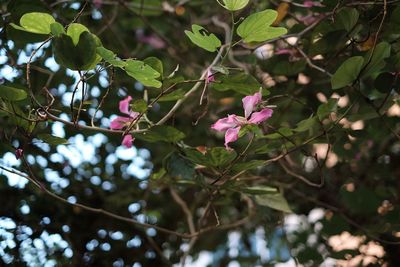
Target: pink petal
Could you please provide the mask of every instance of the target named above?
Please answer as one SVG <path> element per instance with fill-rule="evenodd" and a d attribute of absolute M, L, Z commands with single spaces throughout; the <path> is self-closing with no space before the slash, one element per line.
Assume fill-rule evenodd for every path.
<path fill-rule="evenodd" d="M 280 49 L 276 50 L 274 54 L 277 55 L 282 55 L 287 54 L 291 55 L 293 54 L 293 50 L 291 49 Z"/>
<path fill-rule="evenodd" d="M 307 8 L 313 7 L 314 4 L 313 1 L 304 1 L 303 6 L 305 7 L 309 7 Z"/>
<path fill-rule="evenodd" d="M 123 100 L 119 102 L 119 108 L 120 112 L 121 112 L 128 115 L 130 114 L 129 109 L 129 104 L 132 99 L 132 98 L 133 97 L 129 96 L 127 97 Z"/>
<path fill-rule="evenodd" d="M 111 121 L 110 126 L 111 129 L 116 130 L 122 129 L 126 124 L 127 122 L 131 121 L 131 118 L 118 116 L 119 117 L 117 117 Z"/>
<path fill-rule="evenodd" d="M 22 158 L 24 153 L 23 149 L 19 148 L 15 150 L 15 155 L 16 159 L 18 159 Z"/>
<path fill-rule="evenodd" d="M 211 69 L 208 69 L 207 74 L 206 83 L 210 83 L 215 81 L 215 79 L 214 74 L 209 70 Z"/>
<path fill-rule="evenodd" d="M 247 119 L 261 101 L 261 93 L 257 92 L 259 93 L 256 93 L 252 96 L 247 96 L 242 99 L 244 111 L 245 111 L 245 118 Z"/>
<path fill-rule="evenodd" d="M 132 142 L 133 144 L 134 138 L 131 136 L 133 135 L 127 134 L 129 135 L 125 135 L 122 141 L 122 145 L 123 145 L 128 148 L 131 148 L 132 146 Z"/>
<path fill-rule="evenodd" d="M 240 130 L 241 127 L 239 126 L 240 127 L 232 128 L 228 129 L 225 134 L 225 145 L 226 149 L 230 149 L 230 146 L 229 148 L 228 144 L 237 140 L 238 138 L 238 134 Z"/>
<path fill-rule="evenodd" d="M 269 108 L 265 108 L 258 112 L 254 112 L 251 116 L 249 123 L 256 124 L 258 124 L 265 121 L 272 116 L 273 112 L 273 110 Z"/>
<path fill-rule="evenodd" d="M 235 118 L 238 116 L 234 115 L 228 115 L 228 117 L 221 119 L 220 119 L 211 126 L 212 129 L 222 132 L 227 130 L 230 128 L 236 127 L 238 124 L 238 120 Z"/>
<path fill-rule="evenodd" d="M 129 115 L 131 119 L 131 120 L 135 120 L 140 114 L 139 112 L 135 112 L 131 111 L 130 113 L 129 111 Z"/>
<path fill-rule="evenodd" d="M 303 2 L 303 6 L 309 8 L 314 6 L 318 7 L 322 7 L 324 6 L 321 2 L 315 1 L 310 1 L 308 0 Z"/>

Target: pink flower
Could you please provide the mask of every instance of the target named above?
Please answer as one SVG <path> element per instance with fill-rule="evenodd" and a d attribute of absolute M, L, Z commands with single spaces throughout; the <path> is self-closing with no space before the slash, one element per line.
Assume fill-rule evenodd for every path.
<path fill-rule="evenodd" d="M 221 132 L 225 132 L 225 145 L 226 149 L 230 149 L 228 144 L 237 140 L 239 132 L 242 126 L 250 124 L 259 124 L 265 121 L 272 116 L 273 110 L 269 108 L 264 108 L 257 112 L 254 112 L 258 104 L 262 101 L 261 97 L 261 93 L 256 93 L 253 95 L 244 97 L 242 100 L 245 117 L 234 115 L 229 115 L 225 118 L 220 119 L 211 126 L 211 128 L 217 131 Z"/>
<path fill-rule="evenodd" d="M 134 139 L 132 135 L 128 134 L 129 135 L 125 135 L 122 141 L 122 145 L 123 145 L 128 148 L 131 148 L 132 146 L 132 142 L 133 144 Z"/>
<path fill-rule="evenodd" d="M 215 79 L 214 75 L 209 68 L 207 71 L 206 85 L 207 84 L 215 81 Z"/>
<path fill-rule="evenodd" d="M 23 153 L 24 153 L 23 149 L 19 148 L 15 150 L 15 155 L 16 159 L 19 159 L 23 157 Z"/>
<path fill-rule="evenodd" d="M 93 0 L 93 6 L 94 4 L 95 8 L 100 9 L 102 7 L 103 1 L 101 0 Z"/>
<path fill-rule="evenodd" d="M 130 100 L 131 102 L 132 98 L 130 95 L 123 100 L 119 102 L 119 108 L 120 112 L 125 114 L 129 116 L 128 117 L 124 116 L 119 116 L 112 120 L 110 124 L 110 128 L 114 130 L 119 130 L 130 125 L 132 122 L 136 120 L 140 113 L 130 110 L 129 106 Z M 124 136 L 122 143 L 125 146 L 129 148 L 132 147 L 132 143 L 134 139 L 130 134 Z"/>
<path fill-rule="evenodd" d="M 303 6 L 309 8 L 316 6 L 317 7 L 322 7 L 324 6 L 321 2 L 317 1 L 310 1 L 308 0 L 303 2 Z"/>
<path fill-rule="evenodd" d="M 136 37 L 139 42 L 144 43 L 149 45 L 155 49 L 162 49 L 166 47 L 167 45 L 165 41 L 156 35 L 155 34 L 151 34 L 147 36 L 144 33 L 142 29 L 136 31 Z"/>

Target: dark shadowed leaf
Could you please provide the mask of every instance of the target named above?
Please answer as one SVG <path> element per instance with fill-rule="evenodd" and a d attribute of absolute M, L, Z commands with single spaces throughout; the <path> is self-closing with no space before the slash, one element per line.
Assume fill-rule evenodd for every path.
<path fill-rule="evenodd" d="M 337 70 L 331 79 L 332 90 L 333 89 L 338 89 L 346 86 L 351 84 L 357 79 L 360 72 L 363 66 L 364 60 L 364 58 L 360 56 L 355 56 L 348 59 L 342 63 L 342 64 Z"/>
<path fill-rule="evenodd" d="M 160 141 L 169 142 L 177 142 L 185 138 L 185 134 L 175 128 L 171 126 L 166 126 L 158 125 L 160 126 L 155 126 L 151 128 L 146 132 L 145 133 L 135 134 L 135 137 L 142 140 L 149 142 L 156 142 Z"/>
<path fill-rule="evenodd" d="M 9 86 L 4 85 L 0 85 L 0 98 L 10 101 L 17 101 L 24 100 L 27 96 L 27 94 L 25 90 Z"/>

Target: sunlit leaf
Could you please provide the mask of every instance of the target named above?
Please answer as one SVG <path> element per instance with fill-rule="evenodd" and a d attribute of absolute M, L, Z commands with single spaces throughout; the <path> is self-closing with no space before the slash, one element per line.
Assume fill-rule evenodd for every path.
<path fill-rule="evenodd" d="M 192 42 L 196 45 L 210 52 L 214 52 L 218 49 L 217 48 L 221 46 L 221 41 L 213 34 L 208 34 L 206 30 L 202 27 L 198 25 L 194 24 L 192 26 L 192 32 L 186 30 L 185 33 Z"/>
<path fill-rule="evenodd" d="M 126 63 L 125 70 L 127 74 L 143 84 L 143 85 L 151 87 L 160 88 L 162 84 L 161 82 L 156 79 L 156 78 L 160 77 L 160 73 L 158 72 L 150 66 L 146 64 L 142 61 L 136 60 L 127 60 Z"/>
<path fill-rule="evenodd" d="M 255 13 L 246 18 L 239 26 L 237 29 L 237 33 L 246 43 L 255 42 L 261 42 L 278 37 L 282 35 L 287 33 L 286 29 L 282 27 L 271 27 L 271 25 L 275 20 L 277 16 L 277 12 L 274 10 L 268 9 L 261 12 Z"/>
<path fill-rule="evenodd" d="M 223 0 L 224 6 L 227 10 L 232 11 L 234 11 L 242 9 L 249 3 L 249 0 Z"/>
<path fill-rule="evenodd" d="M 23 15 L 20 20 L 20 26 L 16 25 L 12 23 L 11 24 L 14 28 L 25 31 L 38 34 L 50 34 L 51 32 L 51 27 L 50 25 L 55 22 L 55 20 L 50 14 L 38 12 L 32 12 Z"/>

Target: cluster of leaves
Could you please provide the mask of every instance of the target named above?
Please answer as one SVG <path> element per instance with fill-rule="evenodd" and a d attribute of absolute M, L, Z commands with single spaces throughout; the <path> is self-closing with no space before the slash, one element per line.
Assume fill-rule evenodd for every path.
<path fill-rule="evenodd" d="M 396 30 L 400 23 L 400 6 L 396 2 L 360 3 L 353 1 L 309 1 L 278 4 L 255 0 L 161 1 L 71 1 L 61 2 L 20 0 L 0 4 L 4 19 L 0 38 L 7 65 L 16 71 L 15 77 L 3 76 L 0 85 L 1 161 L 0 200 L 5 204 L 0 214 L 36 230 L 32 239 L 44 231 L 61 234 L 73 251 L 72 259 L 57 253 L 50 254 L 60 263 L 67 262 L 74 265 L 121 266 L 139 262 L 144 265 L 168 265 L 186 260 L 187 256 L 181 249 L 183 243 L 189 242 L 189 254 L 195 258 L 203 250 L 214 251 L 221 266 L 232 260 L 239 261 L 243 266 L 268 265 L 288 258 L 272 257 L 266 260 L 252 250 L 250 242 L 260 227 L 266 232 L 265 239 L 274 240 L 282 227 L 281 218 L 289 213 L 306 214 L 321 207 L 325 215 L 316 222 L 322 227 L 298 229 L 291 238 L 279 237 L 285 244 L 281 249 L 306 266 L 317 266 L 327 258 L 345 259 L 359 251 L 337 251 L 329 245 L 329 238 L 345 231 L 379 243 L 386 253 L 376 264 L 396 264 L 399 248 L 397 244 L 400 196 L 398 192 L 399 124 L 392 111 L 399 108 L 398 95 L 400 63 L 400 35 Z M 264 96 L 260 107 L 274 107 L 274 116 L 264 124 L 243 126 L 231 151 L 221 146 L 223 137 L 209 128 L 212 123 L 228 114 L 241 114 L 241 98 L 259 92 Z M 128 95 L 134 98 L 130 108 L 140 114 L 122 130 L 109 129 L 110 117 L 118 113 L 118 102 Z M 237 230 L 242 236 L 244 253 L 230 259 L 227 230 Z M 76 144 L 80 136 L 94 148 L 93 158 L 75 165 L 68 153 L 89 154 Z M 7 185 L 10 172 L 28 178 L 30 182 L 24 189 L 18 190 Z M 120 146 L 122 136 L 129 133 L 136 137 L 134 149 L 125 150 Z M 7 248 L 1 257 L 7 253 L 23 260 L 23 249 Z M 50 171 L 69 182 L 64 188 L 49 177 Z M 19 163 L 9 167 L 5 160 L 11 154 L 19 157 Z M 19 208 L 24 202 L 32 212 L 23 215 Z M 312 235 L 319 237 L 313 244 L 305 242 Z M 36 225 L 45 218 L 50 218 L 51 224 Z M 140 241 L 132 254 L 131 240 Z M 100 146 L 93 140 L 97 137 L 105 139 Z M 114 232 L 121 232 L 123 237 L 113 239 Z M 18 56 L 22 53 L 28 54 L 22 63 Z M 90 247 L 92 243 L 103 243 L 96 249 Z M 131 156 L 135 149 L 142 157 Z"/>

